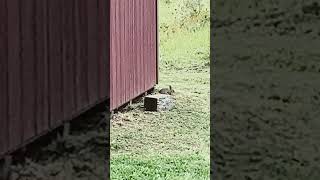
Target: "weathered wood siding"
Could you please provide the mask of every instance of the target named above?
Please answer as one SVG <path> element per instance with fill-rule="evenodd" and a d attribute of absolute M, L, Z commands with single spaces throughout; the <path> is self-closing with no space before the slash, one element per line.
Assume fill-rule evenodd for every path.
<path fill-rule="evenodd" d="M 157 83 L 157 0 L 110 0 L 110 36 L 111 40 L 110 65 L 110 105 L 111 109 L 117 108 L 132 99 L 138 96 L 142 93 L 152 88 Z"/>
<path fill-rule="evenodd" d="M 62 124 L 64 120 L 69 120 L 98 103 L 109 98 L 109 63 L 108 59 L 109 43 L 109 2 L 104 0 L 0 0 L 0 129 L 0 156 L 21 146 L 38 136 Z"/>
<path fill-rule="evenodd" d="M 0 157 L 15 150 L 41 135 L 71 119 L 99 103 L 110 98 L 110 110 L 114 109 L 152 88 L 157 82 L 157 0 L 0 0 L 0 151 Z"/>

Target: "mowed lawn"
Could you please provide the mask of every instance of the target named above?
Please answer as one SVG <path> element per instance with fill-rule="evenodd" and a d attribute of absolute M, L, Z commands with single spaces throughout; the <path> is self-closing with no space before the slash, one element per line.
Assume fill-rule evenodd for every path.
<path fill-rule="evenodd" d="M 143 104 L 139 103 L 132 105 L 131 110 L 116 114 L 111 127 L 111 179 L 115 180 L 128 179 L 140 179 L 144 180 L 155 179 L 164 179 L 173 180 L 177 179 L 186 180 L 195 180 L 209 179 L 209 144 L 210 140 L 209 135 L 209 123 L 210 125 L 209 113 L 209 25 L 206 25 L 194 31 L 189 31 L 181 29 L 168 35 L 166 31 L 162 30 L 160 32 L 161 45 L 160 46 L 160 82 L 157 89 L 170 85 L 174 88 L 175 92 L 176 105 L 174 109 L 168 112 L 144 112 L 142 108 Z M 175 0 L 175 2 L 170 4 L 165 3 L 166 0 L 160 0 L 160 24 L 166 23 L 169 26 L 174 26 L 176 21 L 172 13 L 179 2 L 184 0 Z M 209 4 L 209 0 L 203 1 Z"/>

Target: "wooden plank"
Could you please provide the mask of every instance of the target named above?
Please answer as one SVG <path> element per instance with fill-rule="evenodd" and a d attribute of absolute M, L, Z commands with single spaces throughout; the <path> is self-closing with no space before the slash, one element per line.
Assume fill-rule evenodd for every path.
<path fill-rule="evenodd" d="M 156 48 L 156 67 L 155 65 L 156 71 L 156 84 L 160 83 L 159 82 L 159 56 L 160 58 L 159 50 L 160 46 L 159 48 L 159 10 L 158 12 L 159 4 L 159 0 L 154 0 L 156 1 L 155 6 L 156 18 L 155 16 L 156 22 L 156 29 L 155 27 L 156 35 L 156 44 L 155 42 Z"/>
<path fill-rule="evenodd" d="M 20 38 L 20 28 L 19 24 L 20 20 L 19 11 L 19 0 L 7 0 L 8 12 L 8 71 L 8 75 L 9 109 L 9 149 L 13 148 L 17 146 L 21 143 L 22 138 L 23 126 L 20 122 L 21 118 L 21 81 L 20 46 L 21 43 Z"/>
<path fill-rule="evenodd" d="M 74 35 L 75 28 L 73 25 L 74 17 L 73 19 L 74 9 L 74 2 L 72 1 L 67 1 L 66 4 L 65 12 L 66 26 L 66 30 L 64 34 L 65 36 L 63 39 L 67 40 L 66 41 L 65 47 L 66 46 L 66 81 L 65 87 L 68 89 L 66 91 L 68 98 L 65 98 L 65 103 L 67 108 L 65 109 L 67 114 L 67 118 L 69 118 L 74 114 L 76 110 L 75 97 L 75 90 L 74 92 L 75 86 L 75 81 L 74 83 L 75 75 L 75 59 L 74 38 L 73 33 Z"/>
<path fill-rule="evenodd" d="M 114 102 L 113 104 L 114 89 L 115 89 L 113 81 L 114 77 L 114 73 L 112 70 L 114 66 L 114 59 L 113 55 L 115 51 L 114 37 L 112 37 L 112 35 L 115 29 L 115 23 L 114 25 L 115 20 L 114 11 L 115 13 L 115 8 L 113 0 L 110 0 L 110 28 L 109 43 L 108 43 L 110 47 L 109 59 L 110 63 L 109 64 L 110 80 L 109 85 L 110 85 L 109 90 L 110 88 L 110 111 L 111 109 L 112 111 Z"/>
<path fill-rule="evenodd" d="M 69 18 L 68 27 L 69 31 L 68 36 L 70 41 L 68 45 L 69 47 L 70 54 L 69 55 L 69 69 L 70 75 L 69 79 L 70 83 L 70 87 L 71 110 L 72 108 L 71 114 L 74 115 L 77 109 L 76 98 L 77 93 L 76 86 L 76 80 L 75 82 L 76 76 L 76 62 L 77 58 L 76 53 L 76 39 L 75 41 L 76 35 L 76 30 L 75 15 L 74 17 L 75 11 L 75 2 L 76 1 L 72 0 L 70 2 L 70 8 L 68 11 L 68 20 Z"/>
<path fill-rule="evenodd" d="M 50 114 L 49 95 L 49 70 L 48 55 L 49 57 L 48 41 L 49 37 L 48 30 L 49 25 L 48 20 L 49 15 L 48 6 L 48 0 L 42 0 L 43 4 L 42 3 L 43 11 L 43 24 L 42 22 L 43 30 L 43 35 L 42 33 L 43 39 L 43 77 L 44 81 L 43 92 L 43 97 L 42 101 L 43 107 L 42 128 L 42 130 L 46 130 L 49 129 L 50 123 L 49 118 Z"/>
<path fill-rule="evenodd" d="M 140 65 L 141 69 L 139 79 L 139 91 L 141 94 L 144 90 L 144 75 L 145 77 L 144 71 L 145 67 L 144 62 L 143 45 L 144 31 L 142 27 L 143 27 L 143 19 L 144 21 L 143 15 L 143 11 L 140 10 L 139 13 L 140 13 L 139 16 L 140 22 L 139 26 L 140 30 L 139 39 L 139 49 L 140 61 Z M 139 8 L 142 9 L 143 9 L 144 0 L 140 0 L 140 4 Z"/>
<path fill-rule="evenodd" d="M 95 76 L 96 82 L 95 80 L 96 85 L 95 94 L 95 98 L 94 103 L 96 103 L 98 99 L 99 101 L 101 100 L 100 95 L 100 86 L 99 70 L 100 66 L 99 53 L 99 5 L 98 1 L 100 0 L 94 0 L 94 15 L 95 19 L 94 28 L 94 43 L 95 47 L 94 52 L 94 61 L 95 73 L 94 73 L 96 77 Z"/>
<path fill-rule="evenodd" d="M 98 20 L 99 26 L 99 64 L 98 62 L 99 68 L 99 75 L 98 75 L 100 88 L 99 92 L 100 98 L 110 97 L 109 93 L 110 91 L 110 80 L 110 72 L 109 68 L 110 64 L 109 55 L 109 49 L 110 45 L 109 36 L 111 25 L 109 25 L 110 21 L 110 11 L 109 7 L 110 5 L 110 1 L 107 2 L 103 0 L 98 0 L 99 14 L 99 22 Z"/>
<path fill-rule="evenodd" d="M 116 50 L 114 54 L 113 55 L 115 59 L 115 71 L 116 76 L 115 76 L 113 81 L 113 85 L 115 85 L 115 90 L 114 88 L 115 93 L 113 97 L 111 98 L 114 98 L 114 104 L 117 105 L 118 105 L 121 99 L 121 94 L 119 91 L 121 87 L 121 86 L 120 82 L 118 82 L 120 78 L 120 73 L 121 73 L 119 68 L 121 59 L 120 52 L 119 53 L 121 46 L 120 41 L 118 37 L 113 34 L 111 35 L 116 43 L 115 46 L 116 46 Z M 116 10 L 115 14 L 116 18 L 115 20 L 116 31 L 118 31 L 121 20 L 119 14 L 121 8 L 120 7 L 120 1 L 116 1 Z M 114 71 L 114 70 L 111 69 L 111 71 Z M 119 24 L 117 23 L 116 22 L 119 22 Z M 115 33 L 114 31 L 113 33 Z"/>
<path fill-rule="evenodd" d="M 60 37 L 59 28 L 59 13 L 60 9 L 58 1 L 48 1 L 49 19 L 49 27 L 48 31 L 49 35 L 49 57 L 48 61 L 49 71 L 49 77 L 50 111 L 50 127 L 54 127 L 58 125 L 58 124 L 61 119 L 62 111 L 61 93 L 62 85 L 61 78 L 62 80 L 61 61 Z"/>
<path fill-rule="evenodd" d="M 103 4 L 101 0 L 99 0 L 97 1 L 98 5 L 98 26 L 98 63 L 98 76 L 99 88 L 98 92 L 99 94 L 99 98 L 103 98 L 103 88 L 101 87 L 105 86 L 102 83 L 103 76 L 103 62 L 102 64 L 104 57 L 103 51 L 104 49 L 104 43 L 103 45 L 104 38 L 103 34 L 106 33 L 102 30 L 104 30 L 103 26 L 104 26 L 103 20 L 104 18 L 103 13 L 104 15 L 102 6 Z"/>
<path fill-rule="evenodd" d="M 153 81 L 153 85 L 158 84 L 157 75 L 157 48 L 158 44 L 157 41 L 158 37 L 157 30 L 157 0 L 154 0 L 153 3 L 153 21 L 154 21 L 152 30 L 153 44 L 152 43 L 153 49 Z"/>
<path fill-rule="evenodd" d="M 125 42 L 123 42 L 124 36 L 124 22 L 125 16 L 123 15 L 124 11 L 123 2 L 126 0 L 119 0 L 119 9 L 118 16 L 120 20 L 121 21 L 117 21 L 119 26 L 119 34 L 120 38 L 116 38 L 120 40 L 119 56 L 120 57 L 117 70 L 119 73 L 119 77 L 116 81 L 117 84 L 119 84 L 119 89 L 118 87 L 117 92 L 119 92 L 119 100 L 117 104 L 121 105 L 120 104 L 124 101 L 124 95 L 123 91 L 124 83 L 124 77 L 123 77 L 125 72 L 123 71 L 124 63 L 123 63 L 125 51 L 124 53 L 124 46 Z"/>
<path fill-rule="evenodd" d="M 24 141 L 29 139 L 35 135 L 35 123 L 36 125 L 35 116 L 35 103 L 36 105 L 35 98 L 35 77 L 35 64 L 36 64 L 34 50 L 35 46 L 34 41 L 34 0 L 26 2 L 27 1 L 21 1 L 21 31 L 22 39 L 21 43 L 22 47 L 21 51 L 22 73 L 22 102 L 21 100 L 22 108 L 22 120 L 24 129 L 23 134 L 23 139 Z"/>
<path fill-rule="evenodd" d="M 127 80 L 126 75 L 127 77 L 126 60 L 126 54 L 127 56 L 126 47 L 126 10 L 127 12 L 126 5 L 126 0 L 122 0 L 121 6 L 121 15 L 120 13 L 121 22 L 120 26 L 121 28 L 121 54 L 121 66 L 120 64 L 121 77 L 118 81 L 118 83 L 121 83 L 121 89 L 118 90 L 121 92 L 121 101 L 120 103 L 124 102 L 126 99 L 126 86 Z"/>
<path fill-rule="evenodd" d="M 76 109 L 77 110 L 79 109 L 80 99 L 80 93 L 79 89 L 80 87 L 80 68 L 79 64 L 80 54 L 80 32 L 79 8 L 79 1 L 77 0 L 73 0 L 74 6 L 73 17 L 73 21 L 74 31 L 73 35 L 74 57 L 74 74 L 75 72 L 74 81 L 74 97 Z"/>
<path fill-rule="evenodd" d="M 143 87 L 142 89 L 144 75 L 143 70 L 144 69 L 143 64 L 143 56 L 142 51 L 143 47 L 141 41 L 142 43 L 143 33 L 142 25 L 143 19 L 143 12 L 141 11 L 143 3 L 143 1 L 141 0 L 139 0 L 139 2 L 138 9 L 139 7 L 138 16 L 139 21 L 138 26 L 139 31 L 138 38 L 138 54 L 140 71 L 139 72 L 139 80 L 138 84 L 139 88 L 138 88 L 140 93 L 144 92 L 143 91 Z"/>
<path fill-rule="evenodd" d="M 121 28 L 121 36 L 122 34 L 121 41 L 121 55 L 122 55 L 121 59 L 121 63 L 120 67 L 121 71 L 121 79 L 117 82 L 121 82 L 121 89 L 120 89 L 122 97 L 120 104 L 121 104 L 124 102 L 126 102 L 126 94 L 127 88 L 126 90 L 127 77 L 126 79 L 127 73 L 126 56 L 127 56 L 126 47 L 127 42 L 126 41 L 126 15 L 125 17 L 127 9 L 126 8 L 126 0 L 122 0 L 121 9 L 121 15 L 122 23 L 120 24 Z"/>
<path fill-rule="evenodd" d="M 135 39 L 134 44 L 135 58 L 134 56 L 135 62 L 134 62 L 136 66 L 135 68 L 136 70 L 135 81 L 135 86 L 136 94 L 140 94 L 139 87 L 139 78 L 141 69 L 140 66 L 139 50 L 139 48 L 140 50 L 138 41 L 139 35 L 139 24 L 140 22 L 139 17 L 138 10 L 139 0 L 138 0 L 136 1 L 135 2 L 135 9 L 134 14 L 135 22 L 134 27 L 135 25 L 135 35 L 134 33 Z"/>
<path fill-rule="evenodd" d="M 149 23 L 148 30 L 148 43 L 149 51 L 147 51 L 148 55 L 148 57 L 147 61 L 149 62 L 148 65 L 148 75 L 147 77 L 149 78 L 148 83 L 149 81 L 147 89 L 151 86 L 152 80 L 152 75 L 153 77 L 152 70 L 153 61 L 152 54 L 152 49 L 153 51 L 152 44 L 152 26 L 153 22 L 152 13 L 152 5 L 151 7 L 152 0 L 151 1 L 147 1 L 148 3 L 148 25 Z"/>
<path fill-rule="evenodd" d="M 150 86 L 152 81 L 152 66 L 153 62 L 152 55 L 152 26 L 153 20 L 151 11 L 152 5 L 151 7 L 152 0 L 150 1 L 148 1 L 148 25 L 149 23 L 148 28 L 149 28 L 148 31 L 148 43 L 149 51 L 147 51 L 148 55 L 148 63 L 149 61 L 148 66 L 149 64 L 148 69 L 148 76 L 146 77 L 150 78 L 148 80 L 148 83 L 149 81 L 147 89 L 149 89 Z"/>
<path fill-rule="evenodd" d="M 88 22 L 87 21 L 87 5 L 86 0 L 79 0 L 79 6 L 80 12 L 79 10 L 80 24 L 80 56 L 79 60 L 80 66 L 80 106 L 81 110 L 83 106 L 87 104 L 89 102 L 88 99 L 88 55 L 87 51 L 88 47 L 87 26 Z"/>
<path fill-rule="evenodd" d="M 129 1 L 130 0 L 126 0 L 125 2 L 124 0 L 124 10 L 123 14 L 124 18 L 124 25 L 123 23 L 124 29 L 124 37 L 123 41 L 124 45 L 124 59 L 123 57 L 124 62 L 123 66 L 124 72 L 124 80 L 123 78 L 124 83 L 124 87 L 122 91 L 123 91 L 125 100 L 123 101 L 127 102 L 129 98 L 130 89 L 129 85 L 130 81 L 129 77 L 130 73 L 130 69 L 133 68 L 130 66 L 129 57 L 128 57 L 130 52 L 128 50 L 128 41 L 129 35 L 128 31 L 129 29 L 129 25 L 130 17 L 128 17 Z"/>
<path fill-rule="evenodd" d="M 144 0 L 144 7 L 145 11 L 144 12 L 144 23 L 145 21 L 144 29 L 145 33 L 144 38 L 144 47 L 143 51 L 144 55 L 145 73 L 145 77 L 146 79 L 144 83 L 145 87 L 144 91 L 146 91 L 148 88 L 149 83 L 150 79 L 149 77 L 150 77 L 149 69 L 150 63 L 149 54 L 150 48 L 149 43 L 150 25 L 149 18 L 149 6 L 148 8 L 149 3 L 147 3 L 151 0 Z"/>
<path fill-rule="evenodd" d="M 129 6 L 128 10 L 128 14 L 127 16 L 129 20 L 128 26 L 129 30 L 128 35 L 129 38 L 128 47 L 129 48 L 128 51 L 129 54 L 128 59 L 130 65 L 129 66 L 129 98 L 131 99 L 134 95 L 134 87 L 133 89 L 134 83 L 134 77 L 133 79 L 134 73 L 134 69 L 135 69 L 133 61 L 133 25 L 133 13 L 132 15 L 133 9 L 133 1 L 131 0 L 128 1 Z"/>
<path fill-rule="evenodd" d="M 117 90 L 116 88 L 117 95 L 116 104 L 119 105 L 122 101 L 122 94 L 121 90 L 123 81 L 121 81 L 122 79 L 122 73 L 121 69 L 122 61 L 122 44 L 121 39 L 122 41 L 123 36 L 121 32 L 121 23 L 123 22 L 122 17 L 124 16 L 121 16 L 122 11 L 121 4 L 121 0 L 120 0 L 117 6 L 118 9 L 117 14 L 117 19 L 119 20 L 115 21 L 120 23 L 117 23 L 118 28 L 117 29 L 119 32 L 119 36 L 117 37 L 116 38 L 118 42 L 118 49 L 117 54 L 114 55 L 117 57 L 118 57 L 117 64 L 117 68 L 116 70 L 117 74 L 117 78 L 115 81 L 115 82 L 118 86 Z"/>
<path fill-rule="evenodd" d="M 69 120 L 72 116 L 76 109 L 75 108 L 74 93 L 74 59 L 75 59 L 73 47 L 73 36 L 72 34 L 74 33 L 72 27 L 73 6 L 73 2 L 71 1 L 63 1 L 61 9 L 62 11 L 61 16 L 62 22 L 60 30 L 62 35 L 62 48 L 63 82 L 63 97 L 62 101 L 64 105 L 64 110 L 63 108 L 64 113 L 63 120 Z"/>
<path fill-rule="evenodd" d="M 114 54 L 113 53 L 115 64 L 115 69 L 111 69 L 111 71 L 115 72 L 116 75 L 115 78 L 112 83 L 114 84 L 116 88 L 114 89 L 115 93 L 113 97 L 111 98 L 114 98 L 114 104 L 117 105 L 120 103 L 122 97 L 121 96 L 121 89 L 120 91 L 121 85 L 121 73 L 120 69 L 121 63 L 121 50 L 120 52 L 121 46 L 121 36 L 119 39 L 119 37 L 121 33 L 119 32 L 117 37 L 115 33 L 116 33 L 116 31 L 120 31 L 121 17 L 121 1 L 116 1 L 115 9 L 116 9 L 115 15 L 116 17 L 114 24 L 115 23 L 116 29 L 113 33 L 112 36 L 114 40 L 116 43 L 116 50 Z M 120 22 L 118 23 L 115 22 Z"/>
<path fill-rule="evenodd" d="M 65 121 L 65 107 L 64 100 L 66 92 L 65 91 L 64 82 L 66 78 L 65 77 L 66 75 L 64 69 L 64 55 L 65 53 L 63 47 L 64 42 L 63 35 L 64 28 L 62 24 L 65 18 L 64 18 L 62 13 L 63 13 L 64 0 L 56 0 L 57 6 L 57 11 L 55 12 L 57 16 L 57 25 L 56 23 L 57 29 L 57 48 L 58 56 L 57 67 L 60 67 L 57 70 L 60 74 L 58 81 L 60 90 L 58 91 L 57 96 L 59 98 L 58 103 L 59 101 L 60 107 L 57 116 L 57 125 L 61 124 L 64 119 Z"/>
<path fill-rule="evenodd" d="M 0 132 L 0 155 L 4 154 L 6 151 L 8 147 L 8 127 L 7 129 L 8 123 L 8 86 L 7 82 L 8 76 L 8 66 L 7 39 L 7 8 L 7 4 L 6 0 L 0 0 L 0 54 L 0 127 L 2 127 L 2 130 Z"/>
<path fill-rule="evenodd" d="M 157 37 L 156 26 L 157 22 L 156 15 L 156 0 L 153 0 L 151 4 L 151 11 L 152 19 L 151 17 L 152 22 L 151 35 L 152 39 L 151 41 L 152 53 L 151 57 L 152 65 L 151 69 L 152 69 L 151 75 L 152 79 L 151 85 L 155 86 L 157 77 L 156 72 L 156 60 L 157 62 L 156 53 L 157 44 L 156 41 Z"/>
<path fill-rule="evenodd" d="M 35 115 L 36 123 L 36 134 L 40 134 L 41 133 L 45 130 L 44 127 L 44 121 L 45 123 L 44 115 L 44 111 L 45 107 L 43 103 L 43 99 L 45 98 L 44 93 L 44 84 L 46 80 L 44 78 L 44 74 L 45 70 L 44 65 L 44 33 L 43 18 L 44 20 L 43 0 L 35 0 L 35 32 L 35 45 L 36 67 L 36 77 L 35 75 L 36 87 L 35 91 L 36 99 L 36 105 L 35 103 L 36 111 L 36 117 Z"/>
<path fill-rule="evenodd" d="M 87 25 L 88 33 L 87 38 L 88 36 L 88 60 L 87 58 L 88 64 L 88 87 L 89 103 L 92 104 L 96 102 L 94 101 L 97 101 L 99 91 L 98 80 L 98 69 L 99 67 L 97 66 L 98 62 L 98 52 L 97 39 L 98 41 L 97 34 L 98 34 L 97 27 L 98 22 L 97 19 L 97 0 L 87 0 L 87 10 L 88 14 L 87 17 L 88 21 Z"/>
<path fill-rule="evenodd" d="M 142 12 L 144 1 L 142 0 L 140 0 L 140 3 L 138 7 L 139 9 L 139 19 L 140 21 L 139 26 L 139 30 L 140 32 L 138 40 L 139 44 L 140 65 L 141 69 L 140 68 L 139 83 L 139 92 L 142 93 L 144 92 L 144 76 L 145 78 L 144 69 L 145 69 L 144 65 L 143 46 L 143 36 L 144 38 L 143 22 L 144 18 L 143 17 L 143 10 Z"/>
<path fill-rule="evenodd" d="M 124 81 L 125 85 L 123 90 L 124 94 L 125 102 L 128 102 L 129 97 L 130 98 L 129 94 L 130 96 L 130 69 L 132 68 L 130 64 L 129 57 L 130 54 L 128 44 L 129 46 L 129 27 L 130 17 L 128 17 L 129 7 L 129 0 L 127 0 L 126 2 L 125 0 L 124 7 L 125 7 L 123 15 L 124 17 L 124 25 L 123 23 L 124 29 L 124 40 L 123 38 L 124 46 L 124 68 L 123 66 L 124 72 Z"/>
<path fill-rule="evenodd" d="M 151 63 L 150 54 L 150 34 L 150 8 L 149 4 L 150 0 L 145 0 L 145 9 L 146 9 L 144 17 L 145 17 L 145 35 L 145 47 L 144 51 L 145 57 L 146 71 L 146 75 L 145 90 L 146 92 L 149 88 L 150 80 L 150 67 Z"/>
<path fill-rule="evenodd" d="M 116 60 L 114 56 L 114 55 L 116 52 L 117 47 L 115 42 L 115 38 L 113 35 L 114 31 L 116 31 L 116 23 L 115 25 L 116 18 L 115 14 L 117 9 L 116 10 L 115 1 L 111 0 L 110 1 L 110 41 L 110 50 L 111 48 L 110 55 L 110 69 L 109 67 L 110 75 L 110 110 L 112 110 L 114 106 L 115 95 L 115 91 L 116 85 L 114 82 L 114 80 L 116 76 L 114 69 L 115 67 Z"/>
<path fill-rule="evenodd" d="M 131 44 L 132 50 L 131 48 L 132 54 L 132 64 L 137 64 L 136 61 L 136 43 L 136 30 L 137 32 L 136 23 L 136 12 L 135 14 L 136 6 L 136 0 L 133 0 L 132 3 L 131 15 L 132 19 L 132 39 Z M 133 68 L 133 90 L 134 96 L 136 96 L 138 95 L 137 86 L 137 67 Z"/>
<path fill-rule="evenodd" d="M 153 26 L 155 22 L 154 16 L 153 14 L 154 10 L 153 7 L 154 0 L 153 0 L 149 2 L 149 7 L 150 19 L 149 17 L 150 25 L 150 55 L 149 53 L 150 59 L 149 58 L 150 64 L 150 71 L 149 69 L 150 75 L 149 73 L 150 78 L 150 82 L 149 87 L 153 85 L 155 71 L 154 70 L 154 40 L 155 34 L 153 33 L 154 28 Z"/>
<path fill-rule="evenodd" d="M 105 82 L 107 85 L 107 92 L 106 92 L 108 97 L 110 98 L 111 74 L 110 68 L 111 58 L 111 37 L 111 22 L 110 24 L 111 18 L 111 2 L 110 0 L 106 2 L 106 8 L 104 17 L 106 18 L 105 25 L 104 24 L 106 31 L 106 40 L 105 42 L 107 47 L 106 50 L 106 56 L 105 60 L 107 63 L 105 64 L 106 72 L 105 70 L 106 74 Z"/>
<path fill-rule="evenodd" d="M 134 7 L 133 6 L 133 1 L 131 0 L 128 3 L 128 12 L 129 24 L 128 22 L 129 29 L 128 33 L 129 41 L 127 44 L 128 44 L 128 54 L 129 52 L 128 59 L 130 65 L 129 68 L 129 91 L 129 99 L 131 100 L 134 95 L 134 90 L 133 85 L 134 87 L 134 81 L 133 77 L 134 73 L 134 69 L 135 69 L 133 61 L 133 43 L 132 45 L 133 39 L 133 16 L 132 12 Z"/>
<path fill-rule="evenodd" d="M 152 55 L 153 55 L 153 23 L 154 23 L 152 11 L 153 11 L 152 7 L 152 2 L 153 0 L 149 1 L 148 2 L 148 21 L 149 25 L 148 38 L 148 45 L 149 49 L 148 54 L 148 60 L 149 64 L 148 71 L 148 75 L 149 81 L 147 90 L 151 86 L 153 77 L 153 59 Z"/>
<path fill-rule="evenodd" d="M 69 85 L 69 80 L 70 75 L 68 71 L 68 61 L 69 61 L 67 56 L 68 50 L 67 43 L 67 35 L 66 35 L 68 30 L 67 27 L 67 17 L 68 5 L 68 1 L 64 1 L 58 0 L 60 5 L 59 6 L 61 11 L 59 12 L 60 16 L 59 18 L 61 22 L 59 29 L 61 38 L 60 42 L 61 44 L 61 58 L 62 82 L 62 90 L 61 94 L 62 98 L 62 105 L 63 103 L 62 111 L 63 113 L 62 120 L 66 120 L 66 118 L 68 118 L 70 111 L 70 94 L 68 93 Z"/>
<path fill-rule="evenodd" d="M 154 42 L 154 38 L 155 34 L 153 32 L 153 25 L 155 22 L 153 14 L 154 10 L 153 8 L 153 4 L 154 0 L 150 1 L 148 1 L 148 15 L 149 13 L 148 22 L 149 26 L 148 37 L 148 41 L 149 51 L 148 51 L 149 73 L 148 72 L 149 81 L 147 89 L 148 89 L 152 86 L 154 78 L 154 74 L 155 74 L 153 67 L 154 69 L 154 57 L 153 59 L 154 51 L 154 46 L 153 48 Z"/>

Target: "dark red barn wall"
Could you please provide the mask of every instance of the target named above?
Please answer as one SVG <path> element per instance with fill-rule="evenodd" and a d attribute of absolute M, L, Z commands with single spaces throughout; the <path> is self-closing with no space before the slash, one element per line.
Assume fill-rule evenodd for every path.
<path fill-rule="evenodd" d="M 109 67 L 108 56 L 109 46 L 108 25 L 109 2 L 104 0 L 0 0 L 0 129 L 0 156 L 15 149 L 20 147 L 36 137 L 62 124 L 64 120 L 69 120 L 98 103 L 109 98 Z"/>
<path fill-rule="evenodd" d="M 4 153 L 6 150 L 7 145 L 8 147 L 7 136 L 8 131 L 7 126 L 7 121 L 3 119 L 8 119 L 8 88 L 7 90 L 8 77 L 7 79 L 8 74 L 7 65 L 8 67 L 7 55 L 8 57 L 7 50 L 7 26 L 8 20 L 7 16 L 6 1 L 2 0 L 0 0 L 0 119 L 0 129 L 0 154 Z"/>
<path fill-rule="evenodd" d="M 157 0 L 110 0 L 110 21 L 111 19 L 110 28 L 111 47 L 110 56 L 110 108 L 113 109 L 118 107 L 153 87 L 157 82 Z"/>
<path fill-rule="evenodd" d="M 99 103 L 110 98 L 110 110 L 114 109 L 152 88 L 157 83 L 157 0 L 21 0 L 0 0 L 0 151 L 0 157 L 28 143 L 35 138 L 60 125 L 65 121 L 71 119 Z"/>

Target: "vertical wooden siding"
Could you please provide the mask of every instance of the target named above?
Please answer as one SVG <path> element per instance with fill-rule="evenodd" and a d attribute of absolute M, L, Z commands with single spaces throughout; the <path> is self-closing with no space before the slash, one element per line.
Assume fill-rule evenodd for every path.
<path fill-rule="evenodd" d="M 108 1 L 103 0 L 0 0 L 0 129 L 0 156 L 25 144 L 32 139 L 61 124 L 65 120 L 69 120 L 98 103 L 109 98 L 109 76 L 108 57 L 109 45 L 108 16 L 109 10 Z"/>
<path fill-rule="evenodd" d="M 110 0 L 110 36 L 111 40 L 110 69 L 110 108 L 114 109 L 134 98 L 153 87 L 157 82 L 157 0 Z"/>
<path fill-rule="evenodd" d="M 8 20 L 7 16 L 6 1 L 2 0 L 0 0 L 0 53 L 0 118 L 7 119 L 8 117 L 8 92 L 7 83 L 8 77 L 7 79 L 8 74 L 7 65 L 8 67 L 7 56 L 8 56 L 7 52 L 7 28 L 6 30 Z M 6 138 L 8 131 L 7 126 L 7 122 L 8 121 L 0 120 L 0 127 L 3 127 L 1 131 L 0 132 L 0 154 L 4 153 L 6 149 L 4 149 L 8 146 Z"/>

